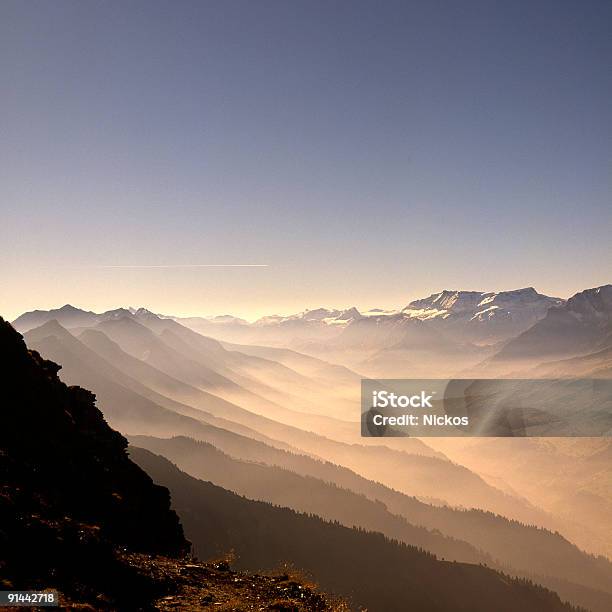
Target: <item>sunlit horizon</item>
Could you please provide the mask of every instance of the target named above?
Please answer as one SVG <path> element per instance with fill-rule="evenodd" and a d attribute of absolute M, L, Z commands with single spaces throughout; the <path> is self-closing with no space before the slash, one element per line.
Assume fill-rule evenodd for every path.
<path fill-rule="evenodd" d="M 342 311 L 355 307 L 362 314 L 378 309 L 388 312 L 400 311 L 412 301 L 445 291 L 470 291 L 486 293 L 496 293 L 524 289 L 528 286 L 490 289 L 486 288 L 471 288 L 443 287 L 434 291 L 406 294 L 404 301 L 393 303 L 389 301 L 382 302 L 357 303 L 325 302 L 289 303 L 280 308 L 273 305 L 256 309 L 233 309 L 229 303 L 225 309 L 222 306 L 215 310 L 203 308 L 199 309 L 179 304 L 175 307 L 164 305 L 163 301 L 155 302 L 148 300 L 127 303 L 120 299 L 97 302 L 79 301 L 81 300 L 52 302 L 44 299 L 37 306 L 18 308 L 12 311 L 0 312 L 1 316 L 10 322 L 26 312 L 34 310 L 56 310 L 69 305 L 84 311 L 94 312 L 98 314 L 120 308 L 131 309 L 143 308 L 160 316 L 183 318 L 199 317 L 209 319 L 222 316 L 232 316 L 252 323 L 264 317 L 287 317 L 321 308 Z M 533 287 L 538 293 L 566 300 L 579 292 L 609 283 L 603 283 L 592 287 L 582 287 L 576 291 L 564 294 L 548 293 L 537 287 Z"/>

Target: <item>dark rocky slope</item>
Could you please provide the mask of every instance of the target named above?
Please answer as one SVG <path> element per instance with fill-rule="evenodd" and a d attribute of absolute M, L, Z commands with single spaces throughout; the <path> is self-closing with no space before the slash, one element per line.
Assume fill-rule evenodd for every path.
<path fill-rule="evenodd" d="M 131 583 L 133 593 L 145 600 L 155 594 L 156 587 L 120 561 L 116 553 L 120 547 L 142 552 L 174 556 L 184 554 L 189 547 L 175 512 L 171 511 L 168 490 L 156 485 L 126 454 L 127 440 L 107 425 L 95 404 L 95 395 L 79 387 L 67 387 L 58 378 L 59 365 L 43 359 L 36 352 L 28 351 L 20 335 L 0 318 L 0 386 L 3 398 L 0 414 L 0 471 L 2 475 L 0 494 L 0 565 L 4 586 L 11 588 L 41 588 L 54 586 L 72 598 L 119 604 L 133 598 L 125 583 Z"/>
<path fill-rule="evenodd" d="M 176 514 L 171 510 L 168 489 L 155 485 L 147 474 L 127 457 L 127 440 L 108 426 L 95 404 L 95 396 L 84 388 L 67 386 L 58 379 L 59 366 L 27 348 L 21 336 L 0 317 L 0 385 L 2 401 L 0 407 L 0 589 L 58 589 L 63 605 L 69 608 L 124 610 L 175 609 L 198 610 L 209 604 L 217 604 L 216 610 L 231 609 L 240 600 L 242 609 L 272 609 L 276 604 L 297 610 L 330 610 L 324 596 L 284 578 L 248 577 L 234 573 L 224 566 L 200 564 L 184 556 L 190 548 Z"/>

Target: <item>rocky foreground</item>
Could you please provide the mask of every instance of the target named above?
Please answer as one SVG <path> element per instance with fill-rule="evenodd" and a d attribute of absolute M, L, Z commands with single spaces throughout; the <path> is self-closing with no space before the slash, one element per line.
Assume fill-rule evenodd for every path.
<path fill-rule="evenodd" d="M 346 605 L 317 592 L 315 588 L 287 574 L 272 575 L 246 574 L 232 571 L 227 563 L 222 562 L 207 564 L 191 561 L 184 561 L 168 558 L 132 554 L 127 557 L 127 562 L 133 567 L 149 575 L 159 582 L 166 582 L 171 588 L 171 592 L 156 599 L 153 604 L 156 609 L 164 611 L 176 610 L 185 611 L 208 609 L 225 612 L 234 611 L 268 610 L 300 612 L 305 611 L 331 611 L 338 612 L 349 610 Z"/>
<path fill-rule="evenodd" d="M 133 573 L 144 578 L 149 586 L 156 585 L 158 595 L 141 610 L 188 611 L 213 610 L 217 612 L 267 611 L 288 612 L 348 612 L 349 608 L 345 603 L 318 592 L 312 585 L 286 573 L 275 575 L 248 574 L 232 571 L 226 562 L 202 563 L 189 558 L 181 559 L 134 553 L 123 553 L 120 559 Z M 87 611 L 114 608 L 113 603 L 101 596 L 97 603 L 79 601 L 60 592 L 60 607 L 64 609 Z"/>

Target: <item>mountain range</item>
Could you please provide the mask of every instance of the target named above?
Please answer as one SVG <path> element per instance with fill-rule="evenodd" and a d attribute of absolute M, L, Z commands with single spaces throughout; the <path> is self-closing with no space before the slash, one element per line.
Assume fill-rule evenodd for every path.
<path fill-rule="evenodd" d="M 492 347 L 501 360 L 540 356 L 566 357 L 573 353 L 607 349 L 612 340 L 610 326 L 612 284 L 579 292 L 567 300 L 540 294 L 533 287 L 502 292 L 453 291 L 447 290 L 413 301 L 397 311 L 372 310 L 362 313 L 353 307 L 342 310 L 321 308 L 286 316 L 274 315 L 261 318 L 252 323 L 229 315 L 206 318 L 181 318 L 155 314 L 146 309 L 121 308 L 100 313 L 81 310 L 69 304 L 55 310 L 26 312 L 12 323 L 22 333 L 55 319 L 67 329 L 105 325 L 109 330 L 114 322 L 130 319 L 158 321 L 167 328 L 173 320 L 226 342 L 236 342 L 239 335 L 244 335 L 250 345 L 262 341 L 265 346 L 280 344 L 290 347 L 305 331 L 309 344 L 315 344 L 323 338 L 328 347 L 390 349 L 407 347 L 417 349 L 426 347 L 432 350 L 442 346 L 446 348 Z M 284 337 L 283 342 L 270 339 Z M 540 354 L 535 350 L 540 345 Z"/>
<path fill-rule="evenodd" d="M 460 373 L 470 375 L 487 371 L 494 376 L 525 365 L 530 368 L 544 361 L 594 354 L 610 347 L 610 284 L 578 293 L 567 300 L 542 294 L 531 287 L 501 292 L 446 290 L 412 301 L 406 306 L 394 311 L 375 309 L 361 313 L 356 308 L 307 310 L 294 315 L 265 317 L 251 324 L 225 317 L 220 324 L 214 319 L 197 318 L 176 319 L 191 328 L 226 342 L 283 347 L 342 364 L 370 377 L 397 378 L 453 377 Z M 592 360 L 585 364 L 586 375 L 600 366 L 590 367 Z"/>
<path fill-rule="evenodd" d="M 377 573 L 388 594 L 351 581 L 343 571 L 322 561 L 300 537 L 284 542 L 281 535 L 298 530 L 313 542 L 340 541 L 345 554 L 356 547 L 369 552 L 385 575 L 396 571 L 379 559 L 387 557 L 420 569 L 430 557 L 472 610 L 493 603 L 458 588 L 457 576 L 463 572 L 501 597 L 503 591 L 471 568 L 483 566 L 507 576 L 514 601 L 523 601 L 514 588 L 523 584 L 527 610 L 535 593 L 543 611 L 562 604 L 531 583 L 542 585 L 569 601 L 593 612 L 605 612 L 612 607 L 612 553 L 610 439 L 474 439 L 360 438 L 360 377 L 516 376 L 524 378 L 611 376 L 612 285 L 585 290 L 567 300 L 542 295 L 531 288 L 505 292 L 442 291 L 393 311 L 315 309 L 287 317 L 271 316 L 252 323 L 227 315 L 209 319 L 162 316 L 144 308 L 120 308 L 97 314 L 68 305 L 55 310 L 26 312 L 13 322 L 31 349 L 61 365 L 61 381 L 92 390 L 107 422 L 130 439 L 132 455 L 159 483 L 171 489 L 173 506 L 198 554 L 210 557 L 236 549 L 238 568 L 256 571 L 288 563 L 312 574 L 325 589 L 373 610 L 401 609 L 404 604 L 425 605 L 418 588 L 409 600 Z M 425 609 L 455 610 L 445 592 L 437 601 L 429 595 Z M 412 585 L 411 578 L 401 573 L 394 578 Z M 359 565 L 358 581 L 364 581 L 365 565 Z M 210 530 L 206 521 L 218 526 L 218 538 Z M 228 518 L 218 514 L 227 505 Z M 414 555 L 415 546 L 426 556 Z"/>
<path fill-rule="evenodd" d="M 167 486 L 188 534 L 200 555 L 210 557 L 227 550 L 236 550 L 236 566 L 241 569 L 259 568 L 273 569 L 290 559 L 297 567 L 306 568 L 314 579 L 329 592 L 341 594 L 356 608 L 364 606 L 371 610 L 402 611 L 412 608 L 425 612 L 444 611 L 464 608 L 475 612 L 495 610 L 513 612 L 520 606 L 522 610 L 539 612 L 571 610 L 556 594 L 525 580 L 513 579 L 482 566 L 443 561 L 428 553 L 388 539 L 380 534 L 349 528 L 267 503 L 248 500 L 211 483 L 188 476 L 165 458 L 134 447 L 129 455 L 158 482 Z"/>
<path fill-rule="evenodd" d="M 545 315 L 532 326 L 508 342 L 492 359 L 494 365 L 512 365 L 518 362 L 525 362 L 529 364 L 538 364 L 549 361 L 577 357 L 594 356 L 601 352 L 603 357 L 612 347 L 612 284 L 584 291 L 573 296 L 563 304 L 548 310 Z"/>
<path fill-rule="evenodd" d="M 189 327 L 200 327 L 199 331 L 212 334 L 217 325 L 221 328 L 218 333 L 227 335 L 232 327 L 236 327 L 238 332 L 273 336 L 272 330 L 276 329 L 279 333 L 284 329 L 293 331 L 307 328 L 312 329 L 333 328 L 338 335 L 341 330 L 369 318 L 375 324 L 391 320 L 411 319 L 434 322 L 436 328 L 445 329 L 450 336 L 456 339 L 492 343 L 517 335 L 528 328 L 544 316 L 550 307 L 564 304 L 564 300 L 544 295 L 530 287 L 506 292 L 488 292 L 453 290 L 445 290 L 422 299 L 415 300 L 399 310 L 372 309 L 361 313 L 357 308 L 336 309 L 320 308 L 285 316 L 277 315 L 263 317 L 250 324 L 244 320 L 227 315 L 220 317 L 200 318 L 194 317 L 182 319 Z"/>
<path fill-rule="evenodd" d="M 593 609 L 603 609 L 612 602 L 608 586 L 612 573 L 612 565 L 601 559 L 586 555 L 558 534 L 508 521 L 499 516 L 473 510 L 460 512 L 445 508 L 437 508 L 389 490 L 363 487 L 365 493 L 357 494 L 349 488 L 329 483 L 322 479 L 302 475 L 281 467 L 236 460 L 210 445 L 185 438 L 164 439 L 136 436 L 129 439 L 131 444 L 167 458 L 183 471 L 251 499 L 263 501 L 338 522 L 343 525 L 381 532 L 389 538 L 419 547 L 447 560 L 485 564 L 518 576 L 527 577 L 556 590 L 568 599 L 574 599 L 577 591 L 590 594 L 589 603 Z"/>
<path fill-rule="evenodd" d="M 457 599 L 474 611 L 511 610 L 518 602 L 525 611 L 554 612 L 573 609 L 554 593 L 526 579 L 512 578 L 481 565 L 444 561 L 411 545 L 401 544 L 374 532 L 345 527 L 336 522 L 247 499 L 183 473 L 164 458 L 133 446 L 127 456 L 125 439 L 106 424 L 95 406 L 95 396 L 81 387 L 67 387 L 57 376 L 60 366 L 27 349 L 19 334 L 0 320 L 0 357 L 2 394 L 11 399 L 0 412 L 0 455 L 5 479 L 1 498 L 3 586 L 14 588 L 59 588 L 64 605 L 106 609 L 160 609 L 170 602 L 179 609 L 194 610 L 228 596 L 231 582 L 231 600 L 245 602 L 252 597 L 272 609 L 331 610 L 324 597 L 282 575 L 275 578 L 236 574 L 222 561 L 209 566 L 182 558 L 189 545 L 182 533 L 184 528 L 197 554 L 209 559 L 236 550 L 235 566 L 245 570 L 268 571 L 288 562 L 305 569 L 328 591 L 345 596 L 353 605 L 385 610 L 405 610 L 407 605 L 431 612 L 456 609 Z M 171 486 L 172 509 L 164 482 Z"/>
<path fill-rule="evenodd" d="M 302 457 L 302 464 L 306 465 L 309 457 L 331 461 L 400 490 L 409 491 L 427 500 L 444 491 L 445 499 L 461 505 L 469 494 L 473 504 L 513 516 L 524 521 L 546 521 L 544 517 L 523 501 L 511 498 L 463 468 L 448 461 L 419 440 L 414 439 L 403 442 L 402 450 L 378 446 L 350 444 L 288 425 L 282 425 L 262 415 L 248 411 L 208 393 L 185 390 L 177 378 L 171 398 L 181 398 L 180 402 L 154 391 L 139 382 L 146 379 L 141 372 L 138 380 L 127 375 L 126 368 L 118 369 L 115 365 L 129 361 L 116 349 L 112 355 L 112 363 L 104 359 L 55 322 L 51 321 L 25 335 L 29 345 L 63 364 L 63 377 L 68 382 L 85 384 L 96 393 L 111 424 L 128 434 L 141 433 L 159 436 L 172 435 L 186 435 L 214 443 L 236 455 L 249 460 L 264 458 L 277 466 L 287 462 L 286 451 Z M 152 367 L 145 374 L 158 380 L 165 380 L 162 370 L 159 375 Z M 80 336 L 90 340 L 92 332 L 86 330 Z M 148 384 L 157 385 L 149 379 Z"/>

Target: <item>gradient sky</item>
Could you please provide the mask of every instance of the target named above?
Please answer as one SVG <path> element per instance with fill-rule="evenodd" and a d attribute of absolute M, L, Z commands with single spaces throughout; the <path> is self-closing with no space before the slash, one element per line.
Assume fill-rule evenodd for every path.
<path fill-rule="evenodd" d="M 24 310 L 73 304 L 96 311 L 127 304 L 175 314 L 232 313 L 250 317 L 322 306 L 395 307 L 442 289 L 500 290 L 528 286 L 562 297 L 612 280 L 612 1 L 591 1 L 303 1 L 42 2 L 1 0 L 0 13 L 0 314 L 11 319 Z M 265 264 L 269 267 L 223 268 L 174 267 L 186 264 Z"/>

